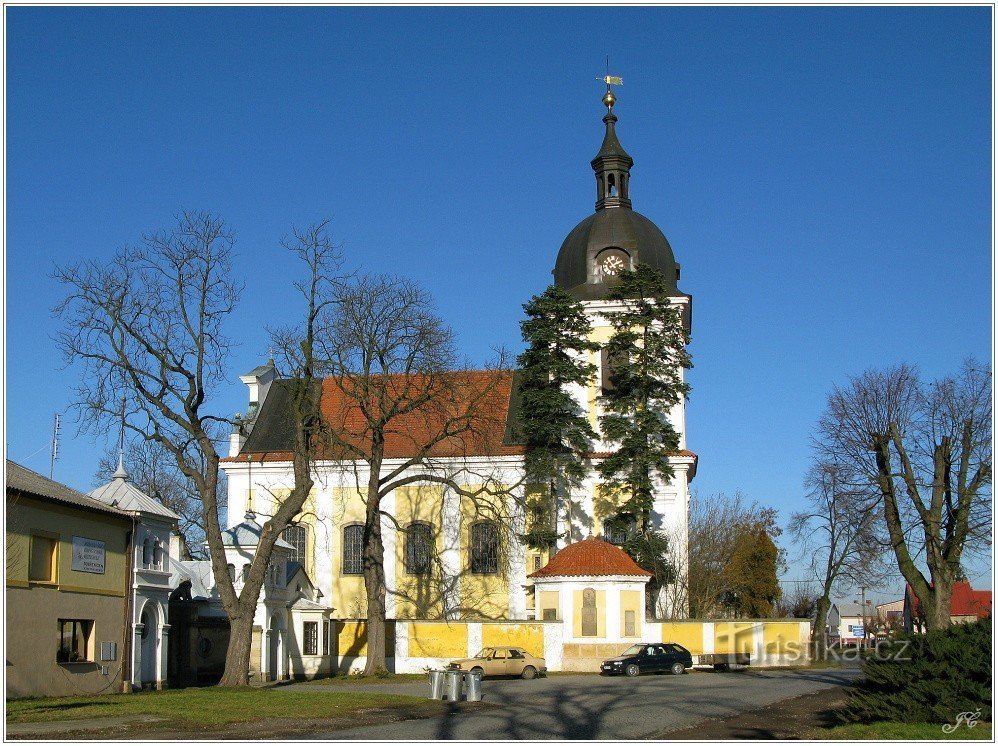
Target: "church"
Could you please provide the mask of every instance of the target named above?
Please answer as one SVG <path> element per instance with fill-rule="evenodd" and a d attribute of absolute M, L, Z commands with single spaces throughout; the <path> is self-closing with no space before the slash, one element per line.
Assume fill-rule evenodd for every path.
<path fill-rule="evenodd" d="M 580 489 L 560 499 L 556 512 L 558 543 L 550 553 L 500 538 L 526 530 L 522 493 L 496 497 L 493 511 L 440 483 L 413 483 L 393 491 L 382 501 L 388 619 L 437 620 L 565 620 L 566 638 L 640 639 L 645 610 L 643 587 L 649 577 L 617 547 L 626 537 L 626 525 L 598 505 L 598 479 L 593 470 Z M 692 296 L 679 291 L 680 269 L 668 240 L 654 223 L 632 208 L 631 159 L 616 133 L 615 95 L 608 88 L 604 99 L 604 140 L 592 162 L 596 191 L 595 210 L 569 231 L 556 255 L 552 249 L 554 283 L 580 301 L 592 325 L 591 340 L 604 347 L 613 333 L 606 315 L 621 306 L 606 297 L 616 274 L 644 263 L 661 272 L 670 285 L 670 299 L 689 331 Z M 366 506 L 358 488 L 366 479 L 364 462 L 316 461 L 315 485 L 298 522 L 284 531 L 279 553 L 306 585 L 304 604 L 328 634 L 330 620 L 364 620 L 366 600 L 360 550 Z M 271 361 L 240 377 L 249 392 L 245 417 L 231 435 L 229 456 L 221 463 L 228 479 L 229 534 L 249 536 L 292 488 L 291 435 L 283 424 L 288 405 L 286 390 Z M 511 372 L 498 382 L 488 412 L 501 426 L 465 442 L 462 449 L 439 449 L 428 456 L 432 469 L 459 476 L 470 491 L 486 472 L 493 483 L 522 485 L 525 449 L 517 437 L 517 375 Z M 675 475 L 670 483 L 658 485 L 650 517 L 651 528 L 668 534 L 679 576 L 684 574 L 690 482 L 696 474 L 697 456 L 686 448 L 685 405 L 682 401 L 665 415 L 680 435 L 680 449 L 669 457 Z M 586 353 L 598 372 L 586 386 L 573 386 L 571 393 L 597 433 L 608 366 L 605 352 Z M 298 630 L 289 605 L 261 605 L 257 625 L 276 639 L 283 633 L 310 638 L 319 627 Z M 400 435 L 386 445 L 385 470 L 395 469 L 412 456 L 412 441 Z M 685 601 L 664 594 L 653 603 L 654 618 L 685 618 Z M 322 674 L 325 664 L 318 660 L 329 639 L 306 644 L 319 658 L 305 673 Z M 591 464 L 611 453 L 615 444 L 598 441 L 589 457 Z M 325 381 L 321 406 L 335 408 L 336 387 Z M 239 592 L 241 564 L 237 558 L 229 568 Z M 478 372 L 454 373 L 474 379 Z"/>

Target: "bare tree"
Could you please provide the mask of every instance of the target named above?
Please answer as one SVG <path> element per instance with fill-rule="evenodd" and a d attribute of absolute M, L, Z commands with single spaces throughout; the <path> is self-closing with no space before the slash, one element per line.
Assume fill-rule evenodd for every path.
<path fill-rule="evenodd" d="M 827 656 L 827 619 L 833 591 L 844 582 L 854 585 L 876 586 L 883 575 L 882 548 L 877 541 L 877 501 L 871 498 L 871 491 L 844 465 L 832 462 L 818 462 L 809 470 L 806 480 L 808 506 L 805 510 L 792 514 L 788 531 L 799 542 L 803 554 L 811 557 L 810 568 L 821 590 L 816 594 L 815 617 L 811 639 L 814 658 L 821 660 Z"/>
<path fill-rule="evenodd" d="M 305 326 L 272 332 L 283 372 L 295 381 L 296 401 L 297 438 L 294 455 L 295 491 L 304 498 L 312 486 L 311 465 L 315 459 L 332 460 L 352 475 L 366 505 L 362 551 L 367 607 L 367 675 L 385 670 L 386 583 L 382 519 L 402 530 L 381 503 L 396 488 L 418 484 L 440 484 L 474 500 L 482 514 L 497 519 L 508 518 L 509 486 L 461 462 L 463 456 L 482 453 L 483 444 L 501 442 L 506 421 L 496 416 L 511 376 L 501 363 L 486 371 L 460 371 L 452 333 L 436 315 L 425 292 L 409 281 L 387 276 L 363 275 L 330 282 L 328 261 L 306 240 L 306 250 L 297 252 L 308 266 L 309 317 Z M 512 529 L 510 520 L 496 520 L 498 526 Z M 481 485 L 472 491 L 462 486 L 469 484 Z"/>
<path fill-rule="evenodd" d="M 141 491 L 155 498 L 179 516 L 178 530 L 186 546 L 194 558 L 205 559 L 203 547 L 206 536 L 201 495 L 194 482 L 181 472 L 172 453 L 155 441 L 133 439 L 124 450 L 124 461 L 131 481 Z M 102 484 L 110 480 L 117 468 L 119 455 L 117 450 L 109 450 L 100 459 L 95 477 L 95 483 Z M 219 511 L 224 508 L 226 500 L 225 474 L 220 472 L 216 499 Z"/>
<path fill-rule="evenodd" d="M 824 460 L 845 466 L 857 479 L 857 487 L 874 490 L 882 518 L 882 524 L 899 569 L 921 602 L 929 630 L 949 627 L 953 583 L 959 573 L 963 551 L 991 546 L 992 390 L 990 367 L 968 358 L 957 375 L 925 385 L 913 368 L 903 365 L 881 371 L 871 370 L 850 380 L 848 386 L 833 389 L 819 424 L 818 450 Z M 928 569 L 928 577 L 922 572 L 921 563 Z"/>
<path fill-rule="evenodd" d="M 812 582 L 793 582 L 793 590 L 786 592 L 773 604 L 774 618 L 810 619 L 814 615 L 817 604 L 818 591 Z"/>
<path fill-rule="evenodd" d="M 196 487 L 203 509 L 202 516 L 215 582 L 230 623 L 230 636 L 222 685 L 246 685 L 254 613 L 271 549 L 279 534 L 269 522 L 264 528 L 249 578 L 238 597 L 227 571 L 218 514 L 218 429 L 230 421 L 210 412 L 208 402 L 213 387 L 225 381 L 225 364 L 231 345 L 222 328 L 237 302 L 242 288 L 232 277 L 233 235 L 220 218 L 208 212 L 182 212 L 171 229 L 144 236 L 138 246 L 121 248 L 109 261 L 94 261 L 58 268 L 54 274 L 68 289 L 68 296 L 55 310 L 64 321 L 56 340 L 69 364 L 79 363 L 83 369 L 75 400 L 82 428 L 102 432 L 121 423 L 133 435 L 159 445 L 174 458 L 180 472 Z"/>
<path fill-rule="evenodd" d="M 759 528 L 772 538 L 780 532 L 775 523 L 775 511 L 761 506 L 755 502 L 749 503 L 740 493 L 730 496 L 720 493 L 704 498 L 694 491 L 690 502 L 688 554 L 685 571 L 681 570 L 676 582 L 679 587 L 674 593 L 685 593 L 689 603 L 690 616 L 694 618 L 713 618 L 734 610 L 737 606 L 734 599 L 736 589 L 732 585 L 731 569 L 744 534 L 748 530 Z M 777 569 L 783 558 L 777 553 Z M 680 561 L 676 563 L 681 569 L 684 564 Z"/>

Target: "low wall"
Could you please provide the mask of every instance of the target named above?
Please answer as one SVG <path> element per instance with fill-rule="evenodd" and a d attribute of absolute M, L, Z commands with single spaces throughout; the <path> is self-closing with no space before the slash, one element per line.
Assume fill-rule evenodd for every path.
<path fill-rule="evenodd" d="M 565 639 L 562 621 L 521 620 L 487 621 L 443 620 L 398 620 L 388 622 L 386 633 L 386 664 L 389 670 L 398 673 L 417 673 L 446 665 L 451 660 L 473 656 L 485 646 L 518 646 L 535 655 L 544 656 L 549 671 L 597 671 L 602 660 L 619 654 L 635 641 Z M 749 653 L 751 666 L 800 666 L 809 663 L 810 622 L 806 620 L 733 620 L 713 621 L 645 622 L 642 642 L 675 642 L 690 650 L 696 663 L 701 655 L 727 653 Z M 367 659 L 365 620 L 337 620 L 336 669 L 342 673 L 363 670 Z"/>

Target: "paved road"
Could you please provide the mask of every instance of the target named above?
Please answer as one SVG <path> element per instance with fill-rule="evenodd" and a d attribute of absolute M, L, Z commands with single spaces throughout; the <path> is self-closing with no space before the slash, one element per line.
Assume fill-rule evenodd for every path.
<path fill-rule="evenodd" d="M 413 720 L 304 736 L 310 739 L 333 740 L 391 740 L 452 739 L 468 740 L 611 739 L 641 739 L 708 720 L 754 710 L 774 702 L 830 687 L 848 684 L 859 674 L 856 669 L 802 671 L 746 671 L 726 673 L 700 672 L 680 676 L 648 675 L 632 679 L 624 677 L 607 678 L 590 675 L 560 675 L 531 681 L 513 680 L 484 680 L 483 700 L 501 707 L 422 720 Z M 403 684 L 337 686 L 337 688 L 426 695 L 426 682 Z M 306 687 L 314 691 L 318 686 L 311 684 Z"/>

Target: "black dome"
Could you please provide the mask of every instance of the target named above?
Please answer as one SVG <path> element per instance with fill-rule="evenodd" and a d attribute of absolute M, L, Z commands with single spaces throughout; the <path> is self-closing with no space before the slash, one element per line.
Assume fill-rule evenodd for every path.
<path fill-rule="evenodd" d="M 555 285 L 569 291 L 580 300 L 590 300 L 604 298 L 610 286 L 596 272 L 596 258 L 602 251 L 612 248 L 623 250 L 630 258 L 631 269 L 639 263 L 648 265 L 662 272 L 675 295 L 685 295 L 678 290 L 679 268 L 668 240 L 652 221 L 626 206 L 598 210 L 578 224 L 567 236 L 560 249 L 553 272 Z"/>

